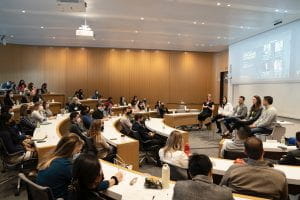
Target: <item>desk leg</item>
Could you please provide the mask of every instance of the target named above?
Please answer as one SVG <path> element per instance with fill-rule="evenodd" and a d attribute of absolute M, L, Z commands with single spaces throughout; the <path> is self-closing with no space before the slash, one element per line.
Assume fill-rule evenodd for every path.
<path fill-rule="evenodd" d="M 133 165 L 133 170 L 139 171 L 139 142 L 137 141 L 133 141 L 133 142 L 121 144 L 117 146 L 117 152 L 118 156 L 119 156 L 123 159 L 126 164 L 129 164 Z"/>

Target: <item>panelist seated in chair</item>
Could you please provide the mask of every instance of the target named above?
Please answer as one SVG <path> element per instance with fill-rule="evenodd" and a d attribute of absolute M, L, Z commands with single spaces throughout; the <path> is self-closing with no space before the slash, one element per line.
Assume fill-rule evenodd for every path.
<path fill-rule="evenodd" d="M 17 163 L 22 161 L 26 161 L 34 157 L 35 155 L 35 148 L 34 148 L 31 140 L 27 137 L 25 135 L 19 134 L 19 131 L 13 126 L 12 115 L 8 113 L 2 113 L 0 116 L 0 139 L 2 140 L 2 144 L 6 150 L 6 153 L 10 154 L 14 154 L 15 153 L 16 155 L 9 157 L 7 161 L 11 163 Z M 17 153 L 19 152 L 20 154 Z"/>
<path fill-rule="evenodd" d="M 163 139 L 159 136 L 154 133 L 149 131 L 145 126 L 143 122 L 144 122 L 142 114 L 136 114 L 135 116 L 135 120 L 132 126 L 132 130 L 138 132 L 138 133 L 140 136 L 142 141 L 143 141 L 151 140 L 151 143 L 154 145 L 158 145 L 161 147 L 163 147 L 165 143 Z"/>
<path fill-rule="evenodd" d="M 233 112 L 233 113 L 230 117 L 226 117 L 224 120 L 224 124 L 229 131 L 230 129 L 230 124 L 238 119 L 240 119 L 241 120 L 246 118 L 247 117 L 247 113 L 248 111 L 247 107 L 244 102 L 245 102 L 245 98 L 244 96 L 240 96 L 238 99 L 238 105 L 234 107 Z"/>
<path fill-rule="evenodd" d="M 251 129 L 251 133 L 252 135 L 257 134 L 265 134 L 269 135 L 271 134 L 273 129 L 275 126 L 277 119 L 277 112 L 276 108 L 272 105 L 273 103 L 273 98 L 270 96 L 265 96 L 263 100 L 264 111 L 263 109 L 261 116 L 258 118 L 259 119 L 249 126 Z"/>
<path fill-rule="evenodd" d="M 233 107 L 231 103 L 229 102 L 228 101 L 226 96 L 224 96 L 222 100 L 222 102 L 218 109 L 218 115 L 217 115 L 212 119 L 212 123 L 216 122 L 217 128 L 218 129 L 217 133 L 222 133 L 221 124 L 220 120 L 222 120 L 226 117 L 230 117 L 233 113 Z"/>
<path fill-rule="evenodd" d="M 297 132 L 296 135 L 296 143 L 297 149 L 292 151 L 290 151 L 279 160 L 279 164 L 292 165 L 296 165 L 300 166 L 300 132 Z"/>
<path fill-rule="evenodd" d="M 188 163 L 188 157 L 183 150 L 183 140 L 182 133 L 178 131 L 173 131 L 168 138 L 166 144 L 166 146 L 160 149 L 159 152 L 159 156 L 161 161 L 176 166 L 187 169 Z"/>
<path fill-rule="evenodd" d="M 250 128 L 246 126 L 242 126 L 238 128 L 236 135 L 232 140 L 225 140 L 227 141 L 223 143 L 221 151 L 221 156 L 224 157 L 224 151 L 233 152 L 244 152 L 244 144 L 246 140 L 251 134 Z"/>
<path fill-rule="evenodd" d="M 248 116 L 244 119 L 236 118 L 231 118 L 231 123 L 227 123 L 225 124 L 228 131 L 227 134 L 234 132 L 232 131 L 234 130 L 241 126 L 248 126 L 252 124 L 256 121 L 257 121 L 260 116 L 261 116 L 262 110 L 263 110 L 260 96 L 255 95 L 252 99 L 253 104 L 250 109 Z"/>
<path fill-rule="evenodd" d="M 214 101 L 213 103 L 211 94 L 208 94 L 207 96 L 207 100 L 203 103 L 202 107 L 202 111 L 201 112 L 198 116 L 199 125 L 199 129 L 202 129 L 203 123 L 207 118 L 211 117 L 214 109 Z"/>
<path fill-rule="evenodd" d="M 213 165 L 208 156 L 204 155 L 194 154 L 189 158 L 188 168 L 188 172 L 192 179 L 193 180 L 177 181 L 174 188 L 173 200 L 217 200 L 233 200 L 233 196 L 230 188 L 217 185 L 213 183 L 212 172 Z"/>
<path fill-rule="evenodd" d="M 255 137 L 249 137 L 245 143 L 245 153 L 248 157 L 247 159 L 241 160 L 235 164 L 230 167 L 226 172 L 221 181 L 220 185 L 224 185 L 229 187 L 236 193 L 277 200 L 288 200 L 288 187 L 286 178 L 285 174 L 281 171 L 274 169 L 273 165 L 269 162 L 264 160 L 264 155 L 263 144 L 261 140 Z"/>

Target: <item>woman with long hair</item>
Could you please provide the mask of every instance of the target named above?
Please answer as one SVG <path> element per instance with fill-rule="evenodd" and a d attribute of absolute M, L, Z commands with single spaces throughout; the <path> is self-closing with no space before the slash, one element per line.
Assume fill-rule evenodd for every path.
<path fill-rule="evenodd" d="M 82 154 L 74 161 L 72 173 L 73 175 L 72 182 L 69 188 L 70 194 L 70 199 L 75 200 L 83 200 L 81 199 L 90 200 L 100 200 L 104 199 L 99 192 L 105 190 L 110 187 L 117 184 L 122 181 L 123 177 L 122 173 L 120 172 L 117 173 L 108 180 L 104 180 L 104 175 L 102 170 L 101 165 L 96 155 L 88 154 Z"/>
<path fill-rule="evenodd" d="M 114 151 L 114 148 L 107 143 L 101 132 L 102 132 L 104 127 L 103 120 L 99 119 L 93 121 L 87 133 L 87 136 L 91 138 L 93 142 L 93 143 L 97 150 L 97 154 L 98 158 L 113 162 L 112 161 L 115 156 Z"/>
<path fill-rule="evenodd" d="M 38 170 L 39 170 L 37 178 L 37 184 L 44 186 L 50 187 L 54 195 L 55 199 L 60 198 L 67 199 L 68 195 L 68 185 L 70 185 L 72 177 L 72 160 L 77 154 L 81 152 L 82 147 L 84 143 L 77 135 L 71 133 L 67 135 L 62 137 L 58 143 L 54 151 L 41 162 L 38 166 Z"/>
<path fill-rule="evenodd" d="M 184 153 L 183 148 L 183 137 L 181 132 L 177 131 L 173 131 L 168 138 L 165 146 L 159 150 L 159 156 L 161 161 L 164 162 L 180 167 L 185 168 L 187 168 L 188 164 L 188 156 Z"/>
<path fill-rule="evenodd" d="M 225 119 L 223 118 L 228 117 L 232 115 L 233 113 L 233 107 L 232 105 L 228 100 L 226 96 L 224 96 L 220 105 L 218 109 L 218 114 L 212 119 L 212 123 L 216 122 L 217 128 L 218 129 L 217 133 L 222 133 L 221 125 L 220 120 Z"/>

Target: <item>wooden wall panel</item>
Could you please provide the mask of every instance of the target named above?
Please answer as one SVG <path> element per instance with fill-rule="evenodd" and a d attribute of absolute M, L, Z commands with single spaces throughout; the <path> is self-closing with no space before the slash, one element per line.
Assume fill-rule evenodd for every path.
<path fill-rule="evenodd" d="M 124 95 L 129 101 L 134 94 L 141 98 L 146 98 L 152 103 L 159 99 L 167 103 L 178 103 L 182 100 L 188 103 L 198 103 L 204 100 L 208 92 L 216 93 L 216 66 L 223 65 L 226 56 L 222 55 L 220 59 L 211 53 L 168 51 L 138 50 L 87 48 L 47 47 L 41 46 L 12 45 L 0 46 L 0 81 L 14 80 L 17 83 L 20 79 L 24 79 L 28 82 L 32 81 L 39 87 L 43 82 L 47 82 L 50 91 L 64 93 L 68 96 L 73 95 L 74 91 L 80 88 L 84 89 L 86 97 L 90 97 L 96 88 L 106 97 L 111 96 L 114 98 L 114 102 L 118 103 L 120 95 Z"/>

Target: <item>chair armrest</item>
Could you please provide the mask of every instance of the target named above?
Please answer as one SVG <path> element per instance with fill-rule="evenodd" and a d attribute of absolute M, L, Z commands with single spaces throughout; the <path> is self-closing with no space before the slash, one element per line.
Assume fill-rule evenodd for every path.
<path fill-rule="evenodd" d="M 8 154 L 9 157 L 18 156 L 19 155 L 23 155 L 25 152 L 21 150 L 22 151 L 20 151 L 13 153 Z"/>

